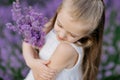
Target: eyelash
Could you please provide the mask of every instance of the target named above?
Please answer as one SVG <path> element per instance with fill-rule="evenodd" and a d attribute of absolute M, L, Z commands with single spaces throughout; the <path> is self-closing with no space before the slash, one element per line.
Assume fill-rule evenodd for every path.
<path fill-rule="evenodd" d="M 71 34 L 72 37 L 75 38 L 75 36 Z"/>
<path fill-rule="evenodd" d="M 71 34 L 70 34 L 74 39 L 75 37 L 75 36 Z M 62 26 L 58 24 L 59 27 L 62 28 Z"/>
<path fill-rule="evenodd" d="M 62 28 L 62 26 L 58 24 L 59 27 Z"/>

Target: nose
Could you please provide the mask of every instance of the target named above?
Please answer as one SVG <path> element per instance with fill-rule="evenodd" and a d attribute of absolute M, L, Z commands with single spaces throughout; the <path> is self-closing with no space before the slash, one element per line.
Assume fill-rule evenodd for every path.
<path fill-rule="evenodd" d="M 58 35 L 58 36 L 61 40 L 65 40 L 66 36 L 66 32 L 65 31 L 61 31 Z"/>

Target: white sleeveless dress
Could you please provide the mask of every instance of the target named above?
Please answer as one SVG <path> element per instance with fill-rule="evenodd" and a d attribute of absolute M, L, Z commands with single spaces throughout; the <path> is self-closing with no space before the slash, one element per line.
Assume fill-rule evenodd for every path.
<path fill-rule="evenodd" d="M 55 80 L 82 80 L 82 71 L 81 67 L 83 56 L 83 48 L 81 47 L 79 47 L 72 43 L 69 44 L 74 48 L 75 48 L 75 49 L 79 55 L 78 59 L 76 63 L 72 68 L 68 69 L 63 69 L 57 76 Z M 40 58 L 44 60 L 48 60 L 52 55 L 56 48 L 59 43 L 60 43 L 56 36 L 56 34 L 53 28 L 46 36 L 46 42 L 42 49 L 41 49 L 39 54 Z M 34 80 L 34 78 L 32 74 L 32 73 L 31 69 L 30 71 L 24 80 Z"/>

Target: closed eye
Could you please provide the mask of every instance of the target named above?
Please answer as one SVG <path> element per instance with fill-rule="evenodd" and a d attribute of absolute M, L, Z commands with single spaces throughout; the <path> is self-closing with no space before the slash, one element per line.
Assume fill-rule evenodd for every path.
<path fill-rule="evenodd" d="M 64 28 L 62 26 L 58 24 L 59 27 L 62 28 Z"/>
<path fill-rule="evenodd" d="M 58 24 L 60 23 L 58 21 L 57 24 L 60 28 L 63 28 L 62 25 Z"/>
<path fill-rule="evenodd" d="M 71 35 L 74 39 L 76 36 L 75 37 L 72 33 Z"/>
<path fill-rule="evenodd" d="M 63 27 L 59 21 L 58 19 L 57 21 L 57 25 L 61 28 L 63 28 Z M 68 32 L 70 35 L 70 36 L 74 38 L 78 36 L 73 35 L 72 33 Z"/>

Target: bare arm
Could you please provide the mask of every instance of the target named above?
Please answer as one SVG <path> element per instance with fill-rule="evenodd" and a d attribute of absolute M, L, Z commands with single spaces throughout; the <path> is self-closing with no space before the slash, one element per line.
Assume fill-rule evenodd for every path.
<path fill-rule="evenodd" d="M 23 56 L 27 65 L 30 66 L 32 66 L 29 64 L 32 64 L 35 58 L 39 58 L 38 55 L 38 54 L 35 50 L 30 44 L 23 41 L 22 48 Z"/>
<path fill-rule="evenodd" d="M 71 64 L 71 62 L 73 59 L 74 58 L 78 55 L 74 53 L 76 53 L 76 52 L 74 48 L 72 47 L 67 43 L 63 43 L 65 42 L 61 43 L 58 45 L 58 46 L 50 59 L 51 63 L 50 61 L 50 64 L 46 65 L 49 67 L 53 69 L 57 70 L 57 73 L 61 72 L 61 71 L 67 67 L 67 66 Z"/>
<path fill-rule="evenodd" d="M 56 71 L 52 69 L 47 67 L 46 65 L 50 62 L 49 60 L 45 61 L 47 60 L 42 60 L 40 59 L 38 54 L 35 50 L 29 43 L 23 42 L 22 47 L 23 52 L 23 56 L 28 67 L 31 68 L 32 71 L 34 76 L 35 80 L 47 80 L 54 76 Z M 47 27 L 45 29 L 44 27 L 44 31 L 46 32 L 46 35 L 52 28 L 50 25 L 52 24 L 48 22 L 45 26 Z M 39 50 L 40 52 L 40 49 Z"/>
<path fill-rule="evenodd" d="M 31 66 L 28 64 L 32 64 L 35 58 L 38 59 L 40 59 L 38 53 L 38 52 L 41 50 L 37 48 L 36 47 L 37 51 L 34 49 L 36 48 L 34 48 L 29 44 L 23 41 L 22 48 L 23 52 L 23 56 L 28 66 Z M 49 22 L 46 23 L 44 29 L 42 30 L 46 32 L 46 34 L 50 32 L 49 31 L 54 27 L 52 26 L 51 26 L 53 19 L 52 17 Z"/>

